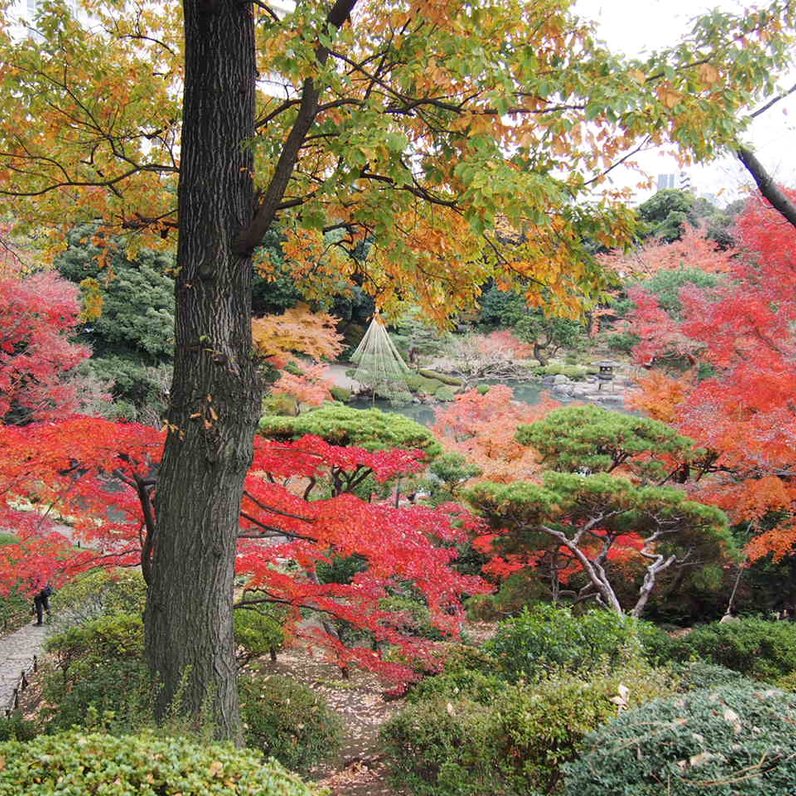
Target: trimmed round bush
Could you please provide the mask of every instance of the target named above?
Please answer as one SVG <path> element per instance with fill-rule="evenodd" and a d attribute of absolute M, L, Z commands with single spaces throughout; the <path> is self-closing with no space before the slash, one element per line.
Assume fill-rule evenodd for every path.
<path fill-rule="evenodd" d="M 53 656 L 55 667 L 45 672 L 43 679 L 44 708 L 42 714 L 50 730 L 65 730 L 75 725 L 124 732 L 135 731 L 151 720 L 152 685 L 143 657 L 144 646 L 142 621 L 139 615 L 114 614 L 94 619 L 53 636 L 47 643 L 48 652 Z"/>
<path fill-rule="evenodd" d="M 75 624 L 82 623 L 108 614 L 121 613 L 143 615 L 146 597 L 146 586 L 140 571 L 120 568 L 114 569 L 98 568 L 78 575 L 57 592 L 57 602 L 59 621 Z"/>
<path fill-rule="evenodd" d="M 323 698 L 308 687 L 288 677 L 275 675 L 268 677 L 246 677 L 239 680 L 241 711 L 247 745 L 262 751 L 292 770 L 307 771 L 314 765 L 334 757 L 340 750 L 342 739 L 342 723 L 337 714 L 330 710 Z"/>
<path fill-rule="evenodd" d="M 605 610 L 593 610 L 577 616 L 569 608 L 540 604 L 515 617 L 501 623 L 495 636 L 486 646 L 487 650 L 496 656 L 502 669 L 510 679 L 532 679 L 546 672 L 564 668 L 576 671 L 583 668 L 590 668 L 601 662 L 616 664 L 643 653 L 643 636 L 657 632 L 645 623 Z"/>
<path fill-rule="evenodd" d="M 531 685 L 514 687 L 504 692 L 496 702 L 492 718 L 496 768 L 511 787 L 509 792 L 523 794 L 537 790 L 543 793 L 556 792 L 561 781 L 563 764 L 576 758 L 586 735 L 615 718 L 623 707 L 634 707 L 673 693 L 674 686 L 667 672 L 638 663 L 626 668 L 599 670 L 588 675 L 560 672 Z"/>
<path fill-rule="evenodd" d="M 41 736 L 27 743 L 15 741 L 0 744 L 0 796 L 95 796 L 240 796 L 312 796 L 313 791 L 298 778 L 274 761 L 265 761 L 258 752 L 235 749 L 232 745 L 200 743 L 179 737 L 160 737 L 147 733 L 119 737 L 108 735 L 71 732 L 49 736 Z"/>
<path fill-rule="evenodd" d="M 287 619 L 287 609 L 282 606 L 265 604 L 256 608 L 235 610 L 233 619 L 235 640 L 238 649 L 237 654 L 239 663 L 247 663 L 254 658 L 268 654 L 274 661 L 278 651 L 283 647 L 286 640 L 285 623 Z"/>
<path fill-rule="evenodd" d="M 417 702 L 437 698 L 456 699 L 465 698 L 480 704 L 489 705 L 494 701 L 496 695 L 508 687 L 506 681 L 495 675 L 489 675 L 475 670 L 460 669 L 429 677 L 423 680 L 409 692 L 409 702 Z"/>
<path fill-rule="evenodd" d="M 605 796 L 610 793 L 634 796 L 793 796 L 796 779 L 796 696 L 774 689 L 739 686 L 716 691 L 702 690 L 676 697 L 658 700 L 623 714 L 613 722 L 588 736 L 584 753 L 565 767 L 565 796 Z"/>

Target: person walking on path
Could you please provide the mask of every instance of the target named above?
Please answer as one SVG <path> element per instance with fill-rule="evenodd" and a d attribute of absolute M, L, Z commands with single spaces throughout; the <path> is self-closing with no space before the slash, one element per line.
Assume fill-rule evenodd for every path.
<path fill-rule="evenodd" d="M 51 585 L 39 577 L 34 584 L 34 609 L 36 616 L 36 620 L 35 624 L 39 626 L 43 625 L 43 617 L 45 610 L 49 618 L 50 614 L 49 599 L 53 593 L 53 589 Z"/>

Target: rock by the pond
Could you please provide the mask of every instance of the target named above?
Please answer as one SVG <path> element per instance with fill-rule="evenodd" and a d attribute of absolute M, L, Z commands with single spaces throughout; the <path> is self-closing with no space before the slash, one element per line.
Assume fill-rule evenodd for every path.
<path fill-rule="evenodd" d="M 558 374 L 553 377 L 553 385 L 564 385 L 570 383 L 570 379 L 566 375 L 562 374 Z"/>
<path fill-rule="evenodd" d="M 623 403 L 624 399 L 624 395 L 621 393 L 599 393 L 596 397 L 597 401 L 608 403 L 615 403 L 619 404 Z"/>

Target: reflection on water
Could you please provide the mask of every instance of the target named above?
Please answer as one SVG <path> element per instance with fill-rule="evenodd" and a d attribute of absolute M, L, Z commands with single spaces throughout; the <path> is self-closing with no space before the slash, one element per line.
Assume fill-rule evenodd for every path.
<path fill-rule="evenodd" d="M 437 409 L 449 405 L 444 403 L 423 404 L 419 403 L 409 403 L 397 404 L 378 399 L 374 402 L 368 398 L 351 400 L 350 406 L 361 409 L 377 408 L 385 412 L 401 414 L 426 426 L 430 426 L 434 424 Z M 531 405 L 539 403 L 541 399 L 542 385 L 538 382 L 506 380 L 507 381 L 487 381 L 482 383 L 493 384 L 503 384 L 513 388 L 516 400 Z"/>

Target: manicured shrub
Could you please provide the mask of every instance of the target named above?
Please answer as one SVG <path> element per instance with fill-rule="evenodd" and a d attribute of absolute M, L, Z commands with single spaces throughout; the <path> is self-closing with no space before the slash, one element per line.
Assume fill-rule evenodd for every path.
<path fill-rule="evenodd" d="M 451 386 L 444 385 L 434 391 L 434 397 L 438 400 L 444 402 L 451 402 L 455 400 L 456 394 L 455 390 Z"/>
<path fill-rule="evenodd" d="M 610 793 L 636 796 L 792 796 L 796 779 L 796 757 L 793 753 L 796 722 L 796 695 L 762 687 L 740 686 L 715 691 L 703 690 L 656 701 L 625 713 L 587 738 L 585 752 L 576 760 L 565 766 L 566 796 L 605 796 Z"/>
<path fill-rule="evenodd" d="M 533 368 L 534 375 L 541 376 L 548 376 L 563 375 L 570 379 L 575 381 L 584 379 L 589 372 L 587 368 L 567 364 L 557 363 L 550 363 L 550 364 Z"/>
<path fill-rule="evenodd" d="M 433 395 L 440 389 L 445 386 L 442 382 L 436 379 L 419 376 L 414 383 L 417 385 L 415 391 L 422 394 Z"/>
<path fill-rule="evenodd" d="M 641 634 L 651 633 L 644 623 L 606 610 L 593 610 L 577 616 L 568 608 L 540 604 L 530 609 L 526 609 L 520 616 L 501 622 L 495 637 L 486 645 L 486 649 L 496 656 L 505 675 L 511 680 L 535 678 L 547 671 L 563 668 L 574 670 L 593 667 L 601 661 L 614 664 L 642 654 Z"/>
<path fill-rule="evenodd" d="M 504 692 L 495 703 L 492 736 L 495 740 L 495 766 L 517 794 L 536 790 L 546 793 L 556 792 L 562 776 L 562 765 L 576 757 L 586 735 L 616 717 L 621 708 L 640 705 L 651 700 L 674 692 L 674 682 L 668 673 L 652 669 L 644 664 L 635 663 L 625 669 L 607 669 L 590 674 L 557 673 L 529 686 L 516 686 Z"/>
<path fill-rule="evenodd" d="M 496 696 L 508 687 L 506 681 L 499 677 L 468 669 L 459 669 L 451 672 L 428 677 L 424 679 L 409 692 L 409 701 L 414 703 L 442 698 L 449 699 L 467 699 L 480 704 L 489 705 L 493 703 Z"/>
<path fill-rule="evenodd" d="M 327 705 L 324 699 L 308 687 L 288 677 L 263 675 L 255 677 L 242 677 L 239 682 L 241 701 L 241 712 L 248 746 L 259 749 L 292 770 L 306 771 L 314 765 L 338 755 L 342 738 L 342 724 L 339 718 Z"/>
<path fill-rule="evenodd" d="M 104 662 L 117 658 L 140 658 L 143 654 L 143 623 L 141 617 L 133 614 L 117 613 L 95 619 L 81 625 L 72 627 L 52 637 L 47 644 L 47 651 L 54 655 L 57 667 L 66 675 L 70 675 L 69 669 L 78 668 L 80 674 Z"/>
<path fill-rule="evenodd" d="M 428 379 L 440 381 L 445 385 L 456 387 L 462 386 L 463 382 L 461 378 L 431 370 L 425 369 L 419 369 L 418 372 L 419 375 Z"/>
<path fill-rule="evenodd" d="M 312 796 L 313 791 L 298 778 L 273 761 L 264 761 L 259 753 L 222 744 L 197 743 L 186 738 L 156 736 L 149 733 L 117 737 L 109 735 L 71 732 L 41 737 L 27 743 L 14 741 L 0 744 L 0 796 L 68 796 L 100 796 L 229 796 Z"/>
<path fill-rule="evenodd" d="M 746 618 L 726 623 L 716 622 L 697 628 L 687 635 L 677 640 L 671 654 L 675 659 L 684 660 L 694 658 L 720 665 L 760 680 L 774 681 L 796 671 L 796 624 L 791 622 L 771 621 L 753 618 Z"/>
<path fill-rule="evenodd" d="M 496 674 L 497 662 L 493 655 L 482 648 L 468 644 L 446 644 L 444 662 L 444 672 L 447 674 L 466 670 L 479 672 L 483 674 Z"/>
<path fill-rule="evenodd" d="M 330 388 L 329 392 L 334 400 L 343 403 L 347 403 L 351 400 L 352 394 L 351 390 L 341 386 L 335 385 Z"/>

